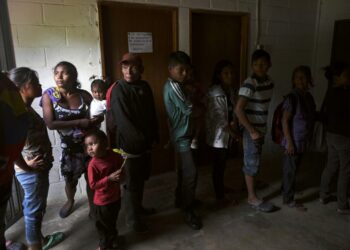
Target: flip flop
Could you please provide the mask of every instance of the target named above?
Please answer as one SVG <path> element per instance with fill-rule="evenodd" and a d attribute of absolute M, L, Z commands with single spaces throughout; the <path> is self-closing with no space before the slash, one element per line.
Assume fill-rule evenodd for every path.
<path fill-rule="evenodd" d="M 47 243 L 42 247 L 43 250 L 47 250 L 55 246 L 64 240 L 65 236 L 66 235 L 62 232 L 57 232 L 51 235 L 47 235 L 45 238 L 46 241 L 47 239 Z"/>
<path fill-rule="evenodd" d="M 16 242 L 8 240 L 7 242 L 6 240 L 6 250 L 26 250 L 27 248 L 24 244 L 20 242 Z"/>
<path fill-rule="evenodd" d="M 272 212 L 277 210 L 277 208 L 273 203 L 261 201 L 262 202 L 256 203 L 249 203 L 248 201 L 249 206 L 254 209 L 258 211 L 264 212 L 267 213 Z"/>

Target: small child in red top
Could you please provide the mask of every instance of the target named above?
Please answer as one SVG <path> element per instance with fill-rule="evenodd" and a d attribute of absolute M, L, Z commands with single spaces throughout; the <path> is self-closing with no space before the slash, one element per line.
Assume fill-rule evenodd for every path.
<path fill-rule="evenodd" d="M 123 159 L 117 154 L 107 148 L 107 136 L 102 130 L 95 130 L 89 131 L 85 137 L 85 144 L 87 153 L 92 158 L 89 163 L 88 172 L 89 185 L 91 189 L 95 191 L 93 200 L 96 208 L 96 227 L 100 238 L 99 245 L 99 250 L 104 250 L 111 249 L 115 250 L 120 248 L 117 241 L 118 233 L 116 227 L 118 215 L 121 206 L 120 183 L 123 167 L 122 168 Z"/>

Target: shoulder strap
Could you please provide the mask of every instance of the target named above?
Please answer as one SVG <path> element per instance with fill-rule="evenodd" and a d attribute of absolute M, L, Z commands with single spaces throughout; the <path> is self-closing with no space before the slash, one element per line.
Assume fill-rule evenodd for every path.
<path fill-rule="evenodd" d="M 112 91 L 114 87 L 118 84 L 118 81 L 117 81 L 113 83 L 108 89 L 106 93 L 106 106 L 107 110 L 109 110 L 111 106 L 110 100 Z"/>
<path fill-rule="evenodd" d="M 51 87 L 46 90 L 45 90 L 43 94 L 47 93 L 53 105 L 56 105 L 59 101 L 61 99 L 61 95 L 59 91 L 58 87 Z M 41 107 L 42 105 L 42 97 L 39 104 Z"/>

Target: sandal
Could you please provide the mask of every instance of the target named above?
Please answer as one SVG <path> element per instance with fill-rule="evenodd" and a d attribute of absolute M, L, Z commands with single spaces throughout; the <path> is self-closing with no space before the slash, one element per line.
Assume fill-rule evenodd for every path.
<path fill-rule="evenodd" d="M 43 250 L 47 250 L 55 246 L 64 240 L 65 236 L 63 232 L 57 232 L 51 235 L 47 235 L 45 238 L 46 243 L 42 248 Z"/>
<path fill-rule="evenodd" d="M 16 242 L 9 240 L 7 240 L 6 243 L 6 250 L 23 250 L 27 249 L 27 248 L 24 244 L 20 242 Z"/>

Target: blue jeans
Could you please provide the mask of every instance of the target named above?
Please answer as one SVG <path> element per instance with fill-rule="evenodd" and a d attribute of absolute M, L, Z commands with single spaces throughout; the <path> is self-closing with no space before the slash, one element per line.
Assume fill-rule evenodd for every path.
<path fill-rule="evenodd" d="M 264 142 L 264 137 L 260 138 L 256 140 L 253 140 L 247 130 L 243 130 L 243 147 L 244 155 L 243 164 L 244 162 L 243 170 L 244 174 L 248 176 L 253 176 L 257 175 L 258 172 L 260 167 L 261 160 L 262 146 Z"/>
<path fill-rule="evenodd" d="M 41 243 L 42 237 L 41 230 L 41 226 L 46 207 L 47 198 L 49 186 L 49 180 L 48 176 L 49 170 L 37 172 L 19 172 L 15 174 L 22 187 L 24 191 L 23 208 L 26 235 L 27 243 L 30 245 L 38 244 Z"/>

